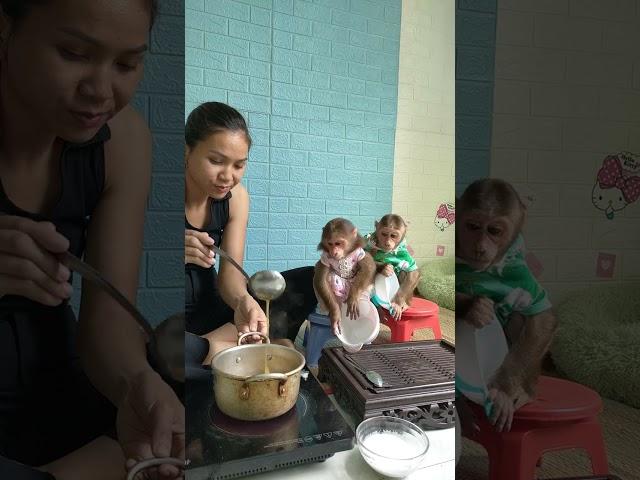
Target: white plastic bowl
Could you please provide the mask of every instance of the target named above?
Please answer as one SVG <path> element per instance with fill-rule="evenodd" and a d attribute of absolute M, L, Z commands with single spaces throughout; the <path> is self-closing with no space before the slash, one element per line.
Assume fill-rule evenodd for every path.
<path fill-rule="evenodd" d="M 406 420 L 394 417 L 378 416 L 366 420 L 360 423 L 356 430 L 356 437 L 359 449 L 365 461 L 378 473 L 395 478 L 401 478 L 407 476 L 416 470 L 423 462 L 429 448 L 429 441 L 427 436 L 421 428 Z"/>
<path fill-rule="evenodd" d="M 374 302 L 389 310 L 391 300 L 394 298 L 400 287 L 398 279 L 394 273 L 388 277 L 380 273 L 375 275 L 374 286 Z"/>
<path fill-rule="evenodd" d="M 465 321 L 456 322 L 456 387 L 468 398 L 478 404 L 487 406 L 488 396 L 487 383 L 501 365 L 508 352 L 507 341 L 500 323 L 495 316 L 493 321 L 479 330 Z"/>
<path fill-rule="evenodd" d="M 375 339 L 379 333 L 380 323 L 378 311 L 372 303 L 368 300 L 361 300 L 359 303 L 359 317 L 355 319 L 351 319 L 347 314 L 346 302 L 341 304 L 341 316 L 340 327 L 341 333 L 336 336 L 342 343 L 344 348 L 350 353 L 355 353 L 361 349 L 363 345 L 369 343 Z"/>

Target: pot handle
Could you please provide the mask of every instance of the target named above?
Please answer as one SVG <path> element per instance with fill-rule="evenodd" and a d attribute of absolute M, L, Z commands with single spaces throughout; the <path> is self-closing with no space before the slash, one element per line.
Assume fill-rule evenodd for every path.
<path fill-rule="evenodd" d="M 266 335 L 259 332 L 247 332 L 241 335 L 240 335 L 237 342 L 238 346 L 242 344 L 242 340 L 247 337 L 251 335 L 258 335 L 264 338 L 265 339 L 267 344 L 271 343 L 270 342 L 269 337 Z"/>
<path fill-rule="evenodd" d="M 259 381 L 276 380 L 283 381 L 287 381 L 288 377 L 285 373 L 264 373 L 262 374 L 257 374 L 250 377 L 244 380 L 246 383 Z"/>

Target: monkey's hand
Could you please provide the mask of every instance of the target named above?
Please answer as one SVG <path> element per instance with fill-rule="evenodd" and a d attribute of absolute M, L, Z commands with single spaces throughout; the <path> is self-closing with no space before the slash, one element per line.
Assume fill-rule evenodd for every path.
<path fill-rule="evenodd" d="M 391 302 L 390 305 L 391 305 L 390 312 L 393 312 L 393 317 L 395 321 L 401 320 L 400 319 L 404 310 L 403 309 L 401 303 Z"/>
<path fill-rule="evenodd" d="M 394 274 L 394 269 L 392 265 L 390 264 L 385 264 L 382 268 L 380 272 L 381 273 L 386 277 L 389 277 Z"/>
<path fill-rule="evenodd" d="M 341 333 L 340 324 L 341 317 L 340 310 L 338 309 L 333 309 L 329 312 L 329 316 L 331 324 L 331 329 L 334 335 L 337 335 Z"/>
<path fill-rule="evenodd" d="M 510 431 L 512 425 L 515 408 L 514 401 L 512 397 L 501 390 L 497 388 L 489 388 L 489 397 L 493 404 L 491 415 L 489 419 L 490 421 L 498 432 L 506 432 Z"/>
<path fill-rule="evenodd" d="M 464 318 L 465 320 L 476 328 L 482 328 L 490 323 L 494 317 L 494 302 L 487 297 L 479 296 L 475 296 L 471 302 L 471 304 Z"/>
<path fill-rule="evenodd" d="M 349 295 L 346 302 L 347 308 L 347 314 L 350 319 L 354 320 L 358 318 L 360 313 L 359 310 L 358 299 L 359 301 L 359 295 L 353 294 L 356 293 L 352 290 Z"/>

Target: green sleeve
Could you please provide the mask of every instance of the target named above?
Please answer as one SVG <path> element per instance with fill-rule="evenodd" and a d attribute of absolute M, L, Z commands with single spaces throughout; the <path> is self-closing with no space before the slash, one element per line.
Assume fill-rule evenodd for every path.
<path fill-rule="evenodd" d="M 415 259 L 411 255 L 408 250 L 405 246 L 398 251 L 398 259 L 402 262 L 407 262 L 408 265 L 400 270 L 410 272 L 417 270 L 417 265 Z"/>

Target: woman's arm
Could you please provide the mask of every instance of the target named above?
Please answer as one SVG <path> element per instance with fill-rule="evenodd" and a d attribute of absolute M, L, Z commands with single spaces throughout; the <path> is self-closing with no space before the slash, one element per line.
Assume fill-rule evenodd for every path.
<path fill-rule="evenodd" d="M 87 261 L 101 272 L 130 300 L 135 303 L 138 286 L 138 275 L 142 248 L 144 215 L 150 183 L 151 167 L 151 136 L 144 120 L 130 107 L 126 107 L 109 124 L 111 131 L 111 140 L 105 143 L 105 189 L 90 221 L 85 256 Z M 151 369 L 146 359 L 145 336 L 136 323 L 112 298 L 87 282 L 83 282 L 79 322 L 78 346 L 84 368 L 95 386 L 117 405 L 135 377 Z"/>
<path fill-rule="evenodd" d="M 219 277 L 219 289 L 223 299 L 234 311 L 234 321 L 238 330 L 243 332 L 258 331 L 268 335 L 268 322 L 260 306 L 249 294 L 247 288 L 247 279 L 232 265 L 223 259 L 220 264 Z M 249 212 L 249 196 L 243 184 L 239 184 L 232 189 L 232 196 L 229 202 L 229 219 L 225 228 L 221 248 L 229 254 L 238 264 L 243 265 L 244 252 Z"/>

